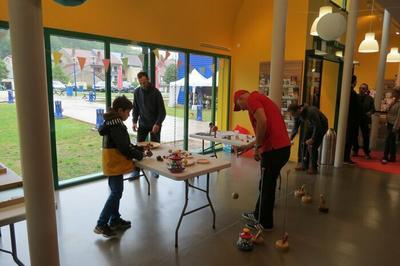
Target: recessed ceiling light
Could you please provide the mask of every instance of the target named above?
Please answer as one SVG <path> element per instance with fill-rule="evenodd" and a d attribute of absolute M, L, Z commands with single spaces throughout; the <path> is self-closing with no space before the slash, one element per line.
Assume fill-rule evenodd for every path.
<path fill-rule="evenodd" d="M 400 35 L 400 32 L 398 31 L 396 31 L 396 35 Z"/>

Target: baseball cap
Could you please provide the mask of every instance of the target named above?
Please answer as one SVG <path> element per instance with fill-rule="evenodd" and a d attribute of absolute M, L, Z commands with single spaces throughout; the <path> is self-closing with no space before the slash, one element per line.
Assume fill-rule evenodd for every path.
<path fill-rule="evenodd" d="M 246 90 L 237 90 L 234 94 L 234 111 L 237 112 L 235 111 L 240 111 L 241 109 L 239 105 L 238 106 L 237 101 L 241 95 L 248 93 L 250 93 Z"/>

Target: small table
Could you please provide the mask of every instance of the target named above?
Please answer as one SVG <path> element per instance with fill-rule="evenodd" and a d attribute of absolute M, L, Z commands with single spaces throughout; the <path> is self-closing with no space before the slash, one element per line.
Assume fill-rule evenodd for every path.
<path fill-rule="evenodd" d="M 156 160 L 156 156 L 168 155 L 168 147 L 162 145 L 160 148 L 152 150 L 153 156 L 142 160 L 135 163 L 137 167 L 141 168 L 144 173 L 144 170 L 149 170 L 176 181 L 185 181 L 185 201 L 175 232 L 175 247 L 178 247 L 178 236 L 179 230 L 183 217 L 207 207 L 210 207 L 213 214 L 213 227 L 215 230 L 215 211 L 209 196 L 209 185 L 210 173 L 216 172 L 230 167 L 231 163 L 225 160 L 207 157 L 205 156 L 194 154 L 192 160 L 205 159 L 209 160 L 209 164 L 196 164 L 188 167 L 181 173 L 171 173 L 167 168 L 166 160 L 161 162 Z M 189 211 L 186 211 L 188 203 L 189 186 L 190 187 L 205 193 L 208 201 L 208 204 Z M 190 178 L 202 176 L 202 175 L 206 175 L 206 188 L 204 189 L 193 185 L 188 182 Z"/>
<path fill-rule="evenodd" d="M 3 226 L 9 225 L 10 229 L 10 235 L 12 251 L 0 249 L 1 252 L 4 252 L 12 255 L 13 258 L 17 265 L 25 265 L 17 258 L 17 250 L 16 245 L 14 223 L 25 220 L 25 204 L 18 201 L 16 201 L 5 207 L 0 207 L 0 228 Z M 21 190 L 22 184 L 22 178 L 9 168 L 7 168 L 7 173 L 3 174 L 0 174 L 0 199 L 5 198 L 5 199 L 12 198 L 16 195 L 24 194 L 17 190 Z M 0 163 L 4 167 L 4 165 Z M 1 238 L 1 231 L 0 236 Z"/>
<path fill-rule="evenodd" d="M 231 131 L 218 131 L 215 138 L 213 133 L 210 134 L 201 132 L 193 134 L 190 134 L 189 137 L 202 140 L 202 153 L 209 149 L 212 149 L 214 153 L 214 156 L 217 157 L 215 150 L 215 146 L 221 143 L 239 147 L 247 144 L 253 141 L 255 137 L 248 135 L 235 133 Z M 218 143 L 216 144 L 212 144 L 209 148 L 205 149 L 204 148 L 204 142 L 205 140 L 209 141 L 213 143 Z M 237 157 L 238 156 L 242 153 L 237 153 Z"/>

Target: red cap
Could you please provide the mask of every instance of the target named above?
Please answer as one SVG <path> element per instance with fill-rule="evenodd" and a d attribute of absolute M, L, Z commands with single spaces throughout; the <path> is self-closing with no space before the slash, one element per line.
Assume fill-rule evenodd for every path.
<path fill-rule="evenodd" d="M 234 94 L 234 111 L 237 112 L 235 111 L 240 111 L 241 109 L 239 105 L 238 106 L 237 101 L 241 95 L 248 93 L 250 93 L 246 90 L 237 90 Z"/>

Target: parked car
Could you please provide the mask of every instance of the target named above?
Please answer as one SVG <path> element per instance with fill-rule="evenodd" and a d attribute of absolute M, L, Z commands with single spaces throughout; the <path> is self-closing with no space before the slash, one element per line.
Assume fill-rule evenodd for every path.
<path fill-rule="evenodd" d="M 63 82 L 57 80 L 53 80 L 52 84 L 53 86 L 53 90 L 66 90 L 66 85 L 62 83 Z"/>

